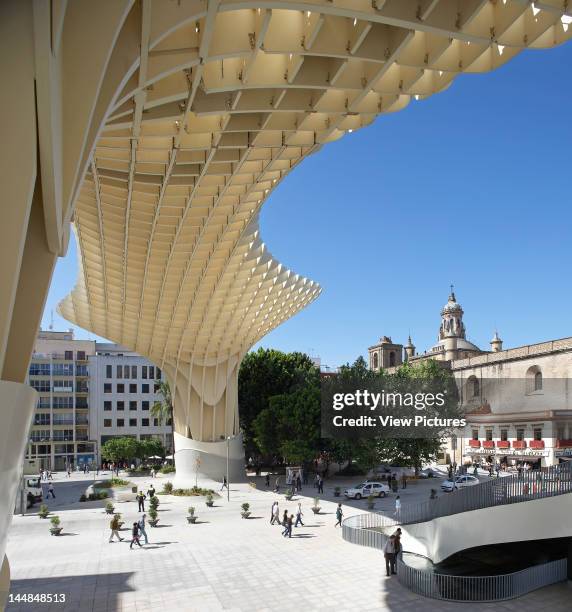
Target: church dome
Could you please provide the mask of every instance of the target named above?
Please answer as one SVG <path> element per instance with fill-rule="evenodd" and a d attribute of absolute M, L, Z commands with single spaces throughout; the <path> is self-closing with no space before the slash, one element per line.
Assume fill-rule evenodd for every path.
<path fill-rule="evenodd" d="M 458 312 L 462 312 L 462 308 L 460 304 L 456 300 L 455 294 L 452 290 L 449 296 L 447 304 L 442 308 L 442 314 L 453 313 Z"/>

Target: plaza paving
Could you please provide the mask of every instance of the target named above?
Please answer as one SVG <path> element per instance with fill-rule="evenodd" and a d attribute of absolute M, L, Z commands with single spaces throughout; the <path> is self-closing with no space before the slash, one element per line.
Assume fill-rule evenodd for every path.
<path fill-rule="evenodd" d="M 61 517 L 64 536 L 50 537 L 48 521 L 39 519 L 37 515 L 15 516 L 9 536 L 8 553 L 12 569 L 12 593 L 66 593 L 66 604 L 9 604 L 7 610 L 83 610 L 97 612 L 120 610 L 135 612 L 189 610 L 277 611 L 297 610 L 385 610 L 397 612 L 455 610 L 513 611 L 528 612 L 549 609 L 553 612 L 570 611 L 572 588 L 566 583 L 536 591 L 521 599 L 495 604 L 478 605 L 446 603 L 417 596 L 400 586 L 395 577 L 385 578 L 381 552 L 349 544 L 342 540 L 340 528 L 334 528 L 336 502 L 332 492 L 335 485 L 344 486 L 348 481 L 327 481 L 320 515 L 314 516 L 310 508 L 315 490 L 310 485 L 291 503 L 265 489 L 262 479 L 257 479 L 257 490 L 247 484 L 231 485 L 231 500 L 227 502 L 225 493 L 210 510 L 202 498 L 161 496 L 159 528 L 148 528 L 150 544 L 140 549 L 129 550 L 129 530 L 122 531 L 125 542 L 108 544 L 110 517 L 103 512 L 104 502 L 77 503 L 79 496 L 90 483 L 90 478 L 74 474 L 70 480 L 62 476 L 55 481 L 56 498 L 47 504 Z M 270 507 L 275 498 L 279 500 L 281 510 L 295 511 L 298 501 L 302 502 L 305 526 L 294 529 L 292 540 L 281 537 L 281 528 L 269 525 Z M 425 499 L 438 482 L 420 482 L 400 492 L 404 505 Z M 127 526 L 139 517 L 134 501 L 115 504 Z M 346 516 L 364 511 L 365 501 L 344 504 Z M 188 525 L 185 516 L 189 505 L 196 506 L 199 517 L 197 525 Z M 251 504 L 252 517 L 246 521 L 240 517 L 240 506 L 245 500 Z M 391 511 L 394 501 L 392 497 L 378 502 L 379 509 Z M 129 478 L 146 489 L 151 478 Z M 159 491 L 168 477 L 155 479 L 155 488 Z M 215 483 L 199 482 L 203 486 L 221 487 Z"/>

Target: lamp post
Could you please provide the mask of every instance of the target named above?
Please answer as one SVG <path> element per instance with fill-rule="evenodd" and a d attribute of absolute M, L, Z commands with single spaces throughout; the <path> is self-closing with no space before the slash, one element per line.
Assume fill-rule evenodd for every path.
<path fill-rule="evenodd" d="M 227 494 L 227 501 L 230 501 L 230 488 L 229 467 L 229 452 L 230 438 L 228 435 L 226 439 L 227 443 Z"/>

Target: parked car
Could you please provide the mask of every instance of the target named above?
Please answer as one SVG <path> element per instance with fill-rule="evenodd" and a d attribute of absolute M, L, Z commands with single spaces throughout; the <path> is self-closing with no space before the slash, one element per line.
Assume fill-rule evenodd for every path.
<path fill-rule="evenodd" d="M 422 479 L 427 478 L 432 478 L 436 475 L 434 470 L 430 468 L 425 468 L 427 469 L 420 470 L 418 474 L 418 477 Z"/>
<path fill-rule="evenodd" d="M 43 500 L 43 493 L 40 478 L 35 476 L 25 476 L 25 490 L 28 508 L 32 507 L 34 503 L 39 502 Z"/>
<path fill-rule="evenodd" d="M 472 486 L 479 484 L 479 479 L 474 476 L 470 475 L 463 475 L 457 477 L 452 480 L 445 480 L 441 485 L 441 489 L 446 492 L 451 492 L 456 489 Z"/>
<path fill-rule="evenodd" d="M 358 500 L 363 497 L 367 497 L 371 495 L 378 497 L 385 497 L 390 491 L 389 486 L 386 484 L 378 482 L 366 481 L 356 486 L 348 488 L 344 492 L 345 498 L 352 498 Z"/>

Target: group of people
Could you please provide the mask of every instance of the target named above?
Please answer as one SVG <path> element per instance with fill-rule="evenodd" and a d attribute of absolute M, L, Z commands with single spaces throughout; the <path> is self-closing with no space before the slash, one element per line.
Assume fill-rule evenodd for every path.
<path fill-rule="evenodd" d="M 386 570 L 386 575 L 388 576 L 396 574 L 396 565 L 398 556 L 401 551 L 401 528 L 397 528 L 395 532 L 388 538 L 384 548 L 384 555 Z"/>
<path fill-rule="evenodd" d="M 138 504 L 138 512 L 145 512 L 145 507 L 144 503 L 147 498 L 151 499 L 155 496 L 156 492 L 153 485 L 151 484 L 147 492 L 146 496 L 143 490 L 139 490 L 136 495 L 136 500 Z"/>
<path fill-rule="evenodd" d="M 146 545 L 149 544 L 148 537 L 146 530 L 146 514 L 143 513 L 141 517 L 138 521 L 133 522 L 131 530 L 131 536 L 130 549 L 132 549 L 134 544 L 143 547 L 139 539 L 143 537 Z M 110 523 L 111 534 L 109 540 L 111 544 L 115 536 L 119 542 L 125 540 L 120 536 L 119 532 L 121 525 L 119 514 L 115 514 Z"/>
<path fill-rule="evenodd" d="M 48 482 L 46 481 L 52 480 L 52 475 L 51 471 L 43 469 L 42 471 L 41 469 L 39 475 L 40 481 Z"/>
<path fill-rule="evenodd" d="M 271 525 L 277 524 L 283 527 L 282 535 L 285 537 L 292 537 L 292 527 L 305 526 L 302 520 L 303 514 L 301 506 L 301 502 L 299 502 L 296 510 L 295 521 L 294 518 L 294 514 L 288 514 L 288 510 L 285 509 L 281 519 L 280 514 L 279 505 L 278 501 L 274 501 L 271 508 L 270 521 Z M 336 520 L 335 527 L 339 526 L 341 527 L 343 516 L 342 504 L 338 502 L 338 506 L 336 510 Z"/>

